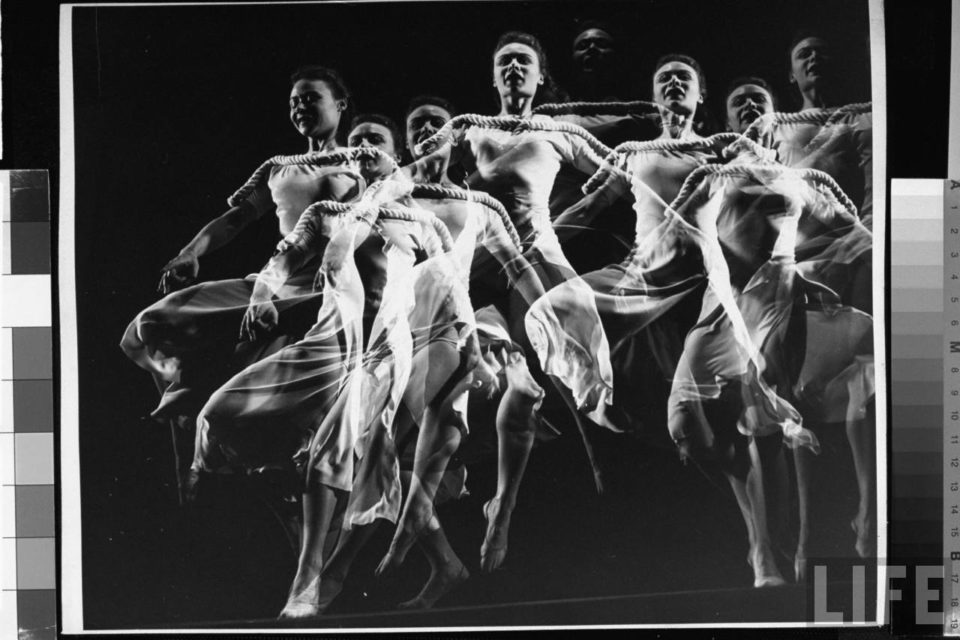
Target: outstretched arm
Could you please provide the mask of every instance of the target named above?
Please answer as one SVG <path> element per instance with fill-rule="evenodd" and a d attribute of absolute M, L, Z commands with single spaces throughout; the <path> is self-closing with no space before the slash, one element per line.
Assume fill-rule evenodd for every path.
<path fill-rule="evenodd" d="M 163 272 L 158 288 L 161 293 L 166 294 L 193 283 L 197 278 L 199 270 L 199 257 L 217 249 L 228 243 L 248 225 L 263 215 L 272 206 L 259 204 L 263 194 L 258 194 L 253 197 L 230 209 L 204 226 L 200 231 L 178 254 L 163 267 Z"/>

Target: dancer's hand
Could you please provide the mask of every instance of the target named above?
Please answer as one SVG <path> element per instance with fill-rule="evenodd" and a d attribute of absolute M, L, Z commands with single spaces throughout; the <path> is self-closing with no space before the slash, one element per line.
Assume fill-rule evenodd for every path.
<path fill-rule="evenodd" d="M 199 263 L 197 257 L 190 252 L 180 254 L 170 261 L 163 267 L 161 280 L 158 286 L 158 292 L 166 295 L 178 289 L 189 285 L 196 281 L 199 270 Z"/>
<path fill-rule="evenodd" d="M 258 336 L 268 334 L 277 326 L 279 319 L 279 314 L 275 305 L 270 301 L 258 303 L 251 302 L 242 320 L 240 332 L 240 339 L 246 341 L 255 341 Z"/>

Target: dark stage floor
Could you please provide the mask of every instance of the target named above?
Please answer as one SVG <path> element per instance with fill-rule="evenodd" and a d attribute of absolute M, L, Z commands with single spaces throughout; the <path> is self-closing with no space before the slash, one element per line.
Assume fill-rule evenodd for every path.
<path fill-rule="evenodd" d="M 469 467 L 470 496 L 440 509 L 440 518 L 454 547 L 473 577 L 439 603 L 435 613 L 396 614 L 396 604 L 414 596 L 428 576 L 428 564 L 414 548 L 400 575 L 379 581 L 372 575 L 387 546 L 393 528 L 383 525 L 357 563 L 341 597 L 328 612 L 331 626 L 374 626 L 607 624 L 795 620 L 804 618 L 805 590 L 801 585 L 753 591 L 744 524 L 724 478 L 681 464 L 675 452 L 620 434 L 600 432 L 595 440 L 606 478 L 607 492 L 598 497 L 578 433 L 572 432 L 535 448 L 512 524 L 509 553 L 504 567 L 490 576 L 479 573 L 479 549 L 485 527 L 480 506 L 494 491 L 495 459 L 487 454 Z M 256 495 L 261 486 L 244 478 L 221 482 L 210 506 L 182 508 L 177 505 L 169 429 L 127 414 L 128 407 L 151 407 L 150 387 L 129 382 L 141 396 L 131 397 L 109 418 L 111 407 L 99 407 L 104 422 L 89 429 L 84 453 L 84 611 L 87 628 L 243 626 L 268 626 L 283 606 L 296 559 L 277 520 Z M 856 499 L 852 462 L 841 428 L 822 436 L 812 557 L 851 555 L 854 541 L 849 525 Z"/>

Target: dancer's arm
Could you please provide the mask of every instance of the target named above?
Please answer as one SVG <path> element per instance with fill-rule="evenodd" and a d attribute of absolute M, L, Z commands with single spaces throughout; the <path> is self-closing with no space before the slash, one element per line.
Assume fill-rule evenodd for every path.
<path fill-rule="evenodd" d="M 161 293 L 167 294 L 176 289 L 192 284 L 197 278 L 199 271 L 199 257 L 218 249 L 229 242 L 251 223 L 275 208 L 266 187 L 255 192 L 250 198 L 233 207 L 204 226 L 190 242 L 182 248 L 178 255 L 167 263 L 162 269 L 163 273 L 158 288 Z"/>
<path fill-rule="evenodd" d="M 280 241 L 273 255 L 258 275 L 251 296 L 249 306 L 241 324 L 241 339 L 254 340 L 259 332 L 269 332 L 277 325 L 278 313 L 272 300 L 291 275 L 297 271 L 314 256 L 323 251 L 328 239 L 333 235 L 334 219 L 315 209 L 308 208 L 301 216 L 292 232 Z M 342 201 L 353 197 L 356 186 L 355 180 L 340 176 L 327 180 L 320 194 L 320 200 Z"/>
<path fill-rule="evenodd" d="M 523 297 L 525 302 L 530 305 L 545 293 L 542 283 L 529 262 L 519 251 L 506 231 L 500 218 L 491 212 L 487 212 L 487 222 L 484 235 L 481 241 L 484 246 L 503 268 L 512 286 L 516 288 Z"/>
<path fill-rule="evenodd" d="M 562 213 L 554 220 L 553 227 L 561 244 L 565 242 L 585 229 L 590 228 L 595 218 L 604 211 L 610 208 L 615 201 L 622 197 L 633 198 L 629 183 L 625 174 L 619 171 L 614 171 L 609 173 L 608 177 L 597 189 L 585 196 Z"/>
<path fill-rule="evenodd" d="M 404 174 L 415 182 L 429 183 L 433 182 L 439 183 L 446 174 L 450 166 L 462 165 L 467 174 L 471 173 L 475 168 L 475 162 L 472 156 L 469 143 L 466 138 L 466 128 L 459 128 L 453 130 L 448 141 L 436 147 L 425 149 L 426 154 L 400 169 Z"/>

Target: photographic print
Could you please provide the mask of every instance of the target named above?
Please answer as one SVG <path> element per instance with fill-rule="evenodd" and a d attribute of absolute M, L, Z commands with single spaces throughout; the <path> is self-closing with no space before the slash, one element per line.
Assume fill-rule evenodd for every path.
<path fill-rule="evenodd" d="M 59 218 L 63 626 L 70 631 L 312 628 L 458 628 L 810 624 L 818 621 L 819 568 L 847 595 L 861 568 L 864 624 L 879 620 L 886 517 L 883 347 L 884 142 L 872 125 L 883 116 L 882 19 L 876 2 L 645 0 L 641 2 L 362 2 L 265 5 L 73 5 L 61 12 L 61 194 Z"/>

